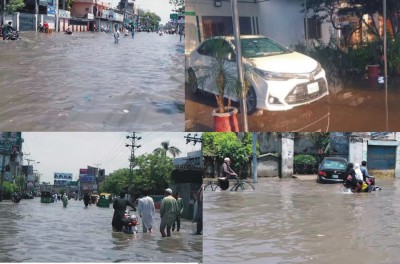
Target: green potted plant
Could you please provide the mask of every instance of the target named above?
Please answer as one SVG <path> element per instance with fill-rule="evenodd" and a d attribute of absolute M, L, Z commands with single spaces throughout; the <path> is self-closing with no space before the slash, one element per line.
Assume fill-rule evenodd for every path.
<path fill-rule="evenodd" d="M 237 118 L 238 109 L 232 106 L 230 97 L 226 101 L 223 96 L 227 94 L 232 95 L 236 95 L 240 92 L 240 87 L 237 76 L 236 71 L 232 71 L 232 62 L 236 62 L 236 56 L 231 46 L 225 41 L 224 37 L 216 38 L 216 39 L 210 43 L 207 49 L 211 50 L 215 53 L 211 57 L 209 65 L 193 67 L 193 70 L 199 74 L 196 78 L 197 85 L 204 88 L 205 85 L 210 85 L 210 81 L 212 87 L 217 93 L 215 96 L 218 108 L 213 110 L 214 124 L 214 131 L 219 132 L 238 132 L 239 130 Z M 188 80 L 191 82 L 195 80 Z"/>

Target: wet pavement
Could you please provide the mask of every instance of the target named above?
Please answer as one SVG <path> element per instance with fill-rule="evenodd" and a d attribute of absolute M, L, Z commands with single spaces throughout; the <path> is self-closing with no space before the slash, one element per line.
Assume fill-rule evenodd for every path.
<path fill-rule="evenodd" d="M 314 181 L 303 181 L 296 179 L 287 179 L 272 178 L 259 180 L 255 186 L 256 190 L 247 192 L 206 191 L 204 209 L 204 263 L 316 263 L 320 264 L 329 263 L 350 263 L 393 264 L 397 263 L 400 256 L 398 245 L 400 230 L 398 223 L 400 215 L 400 181 L 393 179 L 378 179 L 376 184 L 382 187 L 382 191 L 355 194 L 349 193 L 343 193 L 342 185 L 326 185 L 318 184 Z"/>
<path fill-rule="evenodd" d="M 184 127 L 184 70 L 183 66 L 184 56 L 184 47 L 179 42 L 179 36 L 173 35 L 160 36 L 156 33 L 139 32 L 133 40 L 129 37 L 121 37 L 120 42 L 114 45 L 113 34 L 85 32 L 78 32 L 71 35 L 60 33 L 46 34 L 31 32 L 21 32 L 22 39 L 17 41 L 0 41 L 0 130 L 33 131 L 129 131 L 133 130 L 182 131 Z"/>
<path fill-rule="evenodd" d="M 193 235 L 197 227 L 191 221 L 183 220 L 180 232 L 172 232 L 172 238 L 162 238 L 159 229 L 160 220 L 158 211 L 156 211 L 154 234 L 143 234 L 141 223 L 138 227 L 139 232 L 136 236 L 112 231 L 111 224 L 113 213 L 113 208 L 101 208 L 94 205 L 85 208 L 82 201 L 70 200 L 68 207 L 63 209 L 62 202 L 47 204 L 40 203 L 40 197 L 32 200 L 23 200 L 18 204 L 14 204 L 7 200 L 0 203 L 0 262 L 34 262 L 38 263 L 51 262 L 166 262 L 202 262 L 202 236 Z"/>
<path fill-rule="evenodd" d="M 291 110 L 285 111 L 263 111 L 260 115 L 254 114 L 248 117 L 248 124 L 249 130 L 254 132 L 265 131 L 277 132 L 286 131 L 324 132 L 333 131 L 400 131 L 400 125 L 400 90 L 395 87 L 389 87 L 387 97 L 383 86 L 378 86 L 373 89 L 370 88 L 367 80 L 360 80 L 357 86 L 348 86 L 337 88 L 332 88 L 330 95 L 320 100 L 308 105 L 297 107 Z M 213 131 L 213 118 L 211 115 L 213 109 L 216 108 L 216 101 L 214 96 L 201 94 L 198 96 L 193 95 L 186 83 L 186 104 L 185 127 L 186 131 Z M 238 119 L 241 124 L 241 115 L 238 113 Z M 396 83 L 391 86 L 398 85 L 400 89 L 400 83 Z M 242 130 L 242 125 L 238 125 Z"/>

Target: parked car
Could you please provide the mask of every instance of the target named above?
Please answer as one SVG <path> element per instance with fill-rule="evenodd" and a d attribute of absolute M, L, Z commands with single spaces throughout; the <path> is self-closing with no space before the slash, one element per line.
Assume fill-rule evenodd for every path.
<path fill-rule="evenodd" d="M 303 54 L 291 50 L 285 47 L 273 40 L 264 36 L 256 35 L 241 35 L 241 42 L 243 62 L 250 69 L 246 74 L 245 78 L 249 81 L 251 85 L 247 97 L 247 105 L 248 113 L 252 114 L 258 109 L 273 111 L 289 110 L 297 106 L 308 104 L 320 99 L 329 94 L 325 71 L 317 61 Z M 216 89 L 213 89 L 213 83 L 209 82 L 203 87 L 199 87 L 197 80 L 201 75 L 199 68 L 210 65 L 215 52 L 216 43 L 223 41 L 230 47 L 226 58 L 228 66 L 234 74 L 237 72 L 235 48 L 232 35 L 225 37 L 215 37 L 208 39 L 203 42 L 194 50 L 189 55 L 187 63 L 187 79 L 192 91 L 196 93 L 201 89 L 207 92 L 217 93 Z M 230 98 L 234 101 L 240 100 L 237 95 L 229 91 L 225 93 L 225 97 Z"/>
<path fill-rule="evenodd" d="M 320 183 L 343 183 L 344 179 L 348 176 L 346 174 L 348 162 L 345 158 L 333 157 L 325 157 L 322 161 L 318 168 L 317 182 Z"/>

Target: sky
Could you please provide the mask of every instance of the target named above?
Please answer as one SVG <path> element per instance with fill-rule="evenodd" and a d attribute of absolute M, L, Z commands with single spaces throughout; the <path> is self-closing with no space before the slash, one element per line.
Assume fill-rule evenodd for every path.
<path fill-rule="evenodd" d="M 98 167 L 105 170 L 106 175 L 120 168 L 129 168 L 130 149 L 124 145 L 131 142 L 125 137 L 129 134 L 125 132 L 23 132 L 22 137 L 24 140 L 22 149 L 24 154 L 24 165 L 28 164 L 27 159 L 34 160 L 29 163 L 41 175 L 41 181 L 54 183 L 54 172 L 73 173 L 73 180 L 78 180 L 79 176 L 79 169 L 89 166 Z M 145 132 L 136 134 L 143 138 L 136 143 L 142 147 L 135 149 L 135 156 L 147 153 L 152 153 L 155 148 L 161 147 L 161 142 L 166 141 L 170 141 L 170 146 L 175 146 L 181 150 L 179 157 L 186 157 L 188 152 L 199 150 L 201 149 L 200 143 L 193 145 L 193 143 L 186 144 L 186 140 L 184 137 L 189 133 L 179 132 Z"/>
<path fill-rule="evenodd" d="M 170 13 L 172 13 L 172 9 L 174 9 L 173 5 L 169 4 L 169 0 L 135 0 L 135 5 L 139 7 L 141 9 L 148 10 L 157 14 L 157 15 L 161 17 L 161 24 L 166 24 L 170 19 Z M 112 6 L 117 6 L 120 1 L 121 0 L 111 0 L 112 2 Z"/>

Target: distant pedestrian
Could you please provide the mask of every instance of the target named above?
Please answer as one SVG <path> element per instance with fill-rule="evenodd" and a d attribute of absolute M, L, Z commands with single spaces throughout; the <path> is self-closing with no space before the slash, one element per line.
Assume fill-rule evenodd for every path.
<path fill-rule="evenodd" d="M 88 193 L 85 193 L 84 197 L 83 197 L 85 208 L 87 208 L 90 202 L 90 198 L 91 199 Z"/>
<path fill-rule="evenodd" d="M 114 34 L 114 43 L 118 43 L 120 38 L 120 33 L 118 29 L 116 27 Z"/>
<path fill-rule="evenodd" d="M 144 193 L 144 197 L 140 198 L 138 204 L 138 213 L 142 220 L 143 229 L 143 233 L 147 233 L 148 230 L 151 233 L 153 233 L 153 219 L 155 212 L 155 208 L 153 199 L 149 196 L 149 191 L 145 189 Z"/>
<path fill-rule="evenodd" d="M 176 200 L 172 195 L 172 190 L 168 188 L 165 192 L 165 196 L 162 200 L 160 207 L 160 217 L 161 215 L 160 231 L 162 235 L 162 237 L 170 237 L 171 235 L 171 227 L 175 220 L 178 212 L 178 208 Z M 167 231 L 167 233 L 165 233 L 165 228 Z"/>
<path fill-rule="evenodd" d="M 133 40 L 135 33 L 135 29 L 133 25 L 132 27 L 131 31 L 132 37 Z"/>
<path fill-rule="evenodd" d="M 49 33 L 49 25 L 47 21 L 45 21 L 43 26 L 45 30 L 45 33 Z"/>
<path fill-rule="evenodd" d="M 172 231 L 174 231 L 175 227 L 175 221 L 176 223 L 178 233 L 180 229 L 180 218 L 183 212 L 184 206 L 183 199 L 179 197 L 179 192 L 177 192 L 174 194 L 174 198 L 177 200 L 178 212 L 176 216 L 176 218 L 172 226 Z"/>
<path fill-rule="evenodd" d="M 66 193 L 64 193 L 62 197 L 63 207 L 67 207 L 68 203 L 68 197 Z"/>
<path fill-rule="evenodd" d="M 58 200 L 58 195 L 55 193 L 53 196 L 54 202 L 57 202 Z"/>
<path fill-rule="evenodd" d="M 184 35 L 184 31 L 183 27 L 180 27 L 179 31 L 180 39 L 180 43 L 182 39 L 182 38 Z"/>

